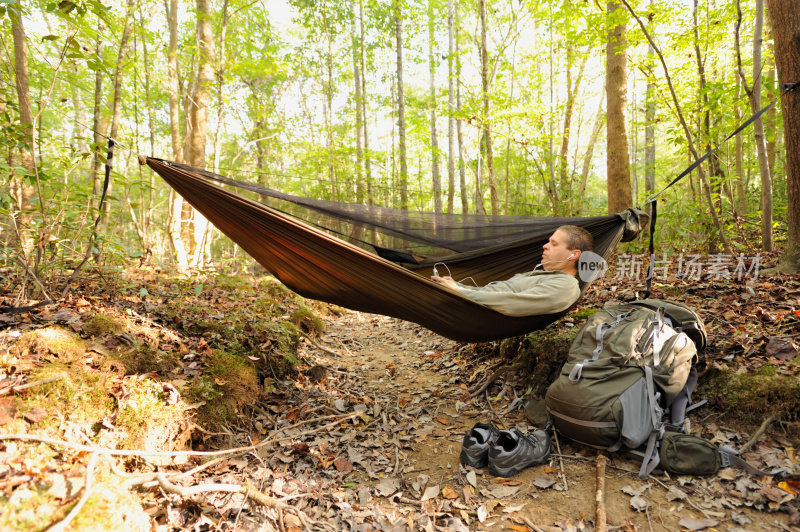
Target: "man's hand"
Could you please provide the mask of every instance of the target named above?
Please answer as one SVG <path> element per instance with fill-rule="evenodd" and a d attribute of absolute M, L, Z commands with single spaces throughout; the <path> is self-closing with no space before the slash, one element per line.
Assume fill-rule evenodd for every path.
<path fill-rule="evenodd" d="M 453 290 L 458 290 L 458 286 L 457 282 L 453 280 L 450 276 L 431 276 L 431 280 Z"/>

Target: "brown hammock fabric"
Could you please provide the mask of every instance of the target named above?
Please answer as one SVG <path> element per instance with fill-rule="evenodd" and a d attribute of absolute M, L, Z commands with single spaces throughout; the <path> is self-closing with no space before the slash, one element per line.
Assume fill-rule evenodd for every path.
<path fill-rule="evenodd" d="M 235 242 L 289 288 L 305 297 L 328 302 L 355 310 L 392 316 L 417 323 L 453 340 L 468 342 L 489 341 L 518 335 L 542 328 L 567 313 L 522 317 L 506 316 L 462 296 L 429 280 L 434 262 L 444 262 L 457 280 L 471 275 L 478 284 L 509 277 L 530 270 L 541 260 L 542 247 L 553 230 L 546 222 L 545 230 L 516 241 L 423 261 L 406 268 L 267 206 L 224 189 L 203 175 L 208 172 L 156 158 L 146 158 L 145 162 L 223 233 Z M 643 225 L 645 213 L 630 210 L 618 215 L 569 220 L 588 229 L 595 238 L 595 252 L 606 257 L 621 239 L 632 240 Z M 440 264 L 439 273 L 447 271 Z"/>

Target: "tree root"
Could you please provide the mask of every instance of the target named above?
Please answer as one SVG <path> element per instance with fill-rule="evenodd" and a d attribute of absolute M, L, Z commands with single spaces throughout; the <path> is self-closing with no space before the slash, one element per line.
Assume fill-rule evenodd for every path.
<path fill-rule="evenodd" d="M 756 444 L 758 440 L 772 423 L 775 419 L 775 416 L 769 416 L 768 418 L 764 419 L 760 426 L 747 442 L 739 449 L 739 453 L 743 454 Z"/>
<path fill-rule="evenodd" d="M 526 363 L 522 362 L 519 362 L 514 364 L 501 366 L 497 369 L 474 391 L 470 392 L 470 397 L 473 398 L 477 397 L 487 390 L 489 386 L 499 378 L 507 373 L 524 368 Z"/>

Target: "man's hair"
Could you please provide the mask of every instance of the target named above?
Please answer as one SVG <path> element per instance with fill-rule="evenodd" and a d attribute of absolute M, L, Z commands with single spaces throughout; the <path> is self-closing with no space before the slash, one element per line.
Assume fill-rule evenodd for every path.
<path fill-rule="evenodd" d="M 566 234 L 566 245 L 569 250 L 592 251 L 593 247 L 593 238 L 590 232 L 582 227 L 571 225 L 563 225 L 556 229 Z"/>

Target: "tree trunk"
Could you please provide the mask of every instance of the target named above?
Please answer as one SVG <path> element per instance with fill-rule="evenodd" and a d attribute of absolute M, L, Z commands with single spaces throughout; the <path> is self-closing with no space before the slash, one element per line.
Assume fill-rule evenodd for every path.
<path fill-rule="evenodd" d="M 213 171 L 218 174 L 220 170 L 221 150 L 223 129 L 224 123 L 225 105 L 223 93 L 225 79 L 226 47 L 226 37 L 229 20 L 229 14 L 228 12 L 229 4 L 228 0 L 224 0 L 222 11 L 222 20 L 219 41 L 219 51 L 217 61 L 217 117 L 216 130 L 214 138 L 214 150 Z"/>
<path fill-rule="evenodd" d="M 212 85 L 214 78 L 214 71 L 212 62 L 214 57 L 214 38 L 210 18 L 211 14 L 209 0 L 196 0 L 197 18 L 196 26 L 198 49 L 197 76 L 191 105 L 192 127 L 189 140 L 189 164 L 199 168 L 205 168 L 206 162 L 207 128 L 208 110 Z M 209 224 L 207 220 L 199 211 L 193 210 L 195 247 L 191 263 L 193 267 L 203 267 L 210 259 L 210 241 Z"/>
<path fill-rule="evenodd" d="M 35 174 L 35 162 L 33 154 L 33 133 L 34 123 L 30 100 L 26 38 L 23 23 L 18 14 L 9 10 L 12 28 L 14 55 L 14 70 L 20 123 L 24 137 L 17 154 L 18 158 L 18 164 L 24 168 L 27 175 L 23 177 L 15 176 L 12 181 L 12 190 L 17 209 L 26 211 L 31 209 L 34 192 L 34 188 L 28 180 Z M 30 216 L 21 216 L 17 219 L 23 241 L 19 243 L 23 249 L 29 247 L 25 241 L 28 237 L 27 225 L 30 221 Z"/>
<path fill-rule="evenodd" d="M 433 0 L 428 0 L 428 38 L 429 86 L 429 93 L 431 145 L 432 182 L 433 186 L 434 206 L 434 212 L 438 213 L 442 212 L 442 193 L 441 178 L 439 170 L 439 153 L 436 120 L 435 64 L 434 57 L 434 35 Z"/>
<path fill-rule="evenodd" d="M 180 119 L 179 96 L 177 50 L 178 24 L 178 0 L 164 0 L 169 32 L 167 83 L 172 149 L 174 161 L 183 162 L 182 144 L 180 136 Z M 186 247 L 181 234 L 181 228 L 183 205 L 183 197 L 170 188 L 168 225 L 167 230 L 170 242 L 180 271 L 186 271 L 189 265 Z"/>
<path fill-rule="evenodd" d="M 746 189 L 743 156 L 743 134 L 737 134 L 734 139 L 735 172 L 736 172 L 735 186 L 736 194 L 736 210 L 739 216 L 745 216 L 747 213 Z M 742 119 L 742 114 L 739 106 L 736 106 L 734 113 L 736 123 L 741 123 Z M 736 100 L 738 101 L 741 91 L 741 84 L 737 84 Z"/>
<path fill-rule="evenodd" d="M 456 150 L 455 127 L 455 77 L 454 66 L 455 40 L 454 7 L 454 0 L 448 0 L 448 113 L 448 181 L 447 204 L 447 212 L 452 213 L 454 209 L 455 185 L 455 166 Z"/>
<path fill-rule="evenodd" d="M 612 25 L 609 29 L 606 51 L 607 129 L 607 162 L 608 208 L 610 214 L 619 213 L 632 206 L 632 199 L 627 126 L 626 121 L 627 91 L 627 78 L 626 55 L 627 49 L 626 26 L 617 0 L 612 0 L 607 3 L 608 17 Z"/>
<path fill-rule="evenodd" d="M 369 149 L 368 120 L 367 107 L 367 96 L 365 54 L 364 45 L 365 39 L 363 7 L 363 0 L 359 0 L 360 41 L 359 46 L 360 63 L 362 76 L 361 77 L 361 114 L 363 121 L 364 157 L 364 164 L 366 175 L 367 197 L 367 202 L 370 206 L 374 204 L 374 195 L 372 182 L 371 159 Z"/>
<path fill-rule="evenodd" d="M 788 231 L 786 247 L 780 266 L 782 271 L 797 272 L 800 266 L 800 93 L 798 88 L 789 93 L 784 92 L 781 97 L 782 112 L 784 124 L 784 139 L 786 147 L 786 155 L 788 218 Z M 800 13 L 794 0 L 767 0 L 768 10 L 775 41 L 775 53 L 779 84 L 796 84 L 800 79 Z"/>
<path fill-rule="evenodd" d="M 325 113 L 327 138 L 326 141 L 326 146 L 328 166 L 328 177 L 331 188 L 331 200 L 338 200 L 338 193 L 335 173 L 334 158 L 333 106 L 333 49 L 327 2 L 323 2 L 323 22 L 327 46 L 327 53 L 325 59 L 325 63 L 327 79 L 325 84 L 326 102 Z"/>
<path fill-rule="evenodd" d="M 359 37 L 357 33 L 356 22 L 356 15 L 354 2 L 351 0 L 350 4 L 351 10 L 351 37 L 354 83 L 354 104 L 356 124 L 356 129 L 355 133 L 356 141 L 356 203 L 363 203 L 364 199 L 364 192 L 363 149 L 362 145 L 363 127 L 364 119 L 362 115 L 362 101 L 360 71 Z"/>
<path fill-rule="evenodd" d="M 119 127 L 122 111 L 122 82 L 124 65 L 128 58 L 128 43 L 132 29 L 132 22 L 135 5 L 133 0 L 128 0 L 124 26 L 120 41 L 118 55 L 113 80 L 113 90 L 112 101 L 110 106 L 112 110 L 112 118 L 109 136 L 112 140 L 118 141 Z M 111 215 L 110 202 L 106 200 L 104 208 L 106 219 Z M 108 182 L 107 194 L 111 194 L 113 187 L 113 179 Z"/>
<path fill-rule="evenodd" d="M 486 0 L 480 0 L 481 42 L 481 73 L 483 108 L 482 126 L 483 132 L 483 142 L 485 150 L 485 157 L 488 174 L 488 184 L 490 191 L 490 198 L 492 210 L 492 214 L 499 214 L 498 196 L 495 179 L 493 152 L 491 130 L 491 120 L 489 98 L 489 65 L 486 34 L 487 24 L 487 19 Z"/>
<path fill-rule="evenodd" d="M 760 116 L 754 123 L 754 137 L 758 158 L 761 186 L 761 215 L 762 247 L 763 251 L 772 251 L 773 246 L 772 223 L 773 219 L 772 204 L 772 180 L 769 171 L 764 131 L 763 121 Z M 756 14 L 753 43 L 753 84 L 752 89 L 748 86 L 746 77 L 742 67 L 739 43 L 739 29 L 742 17 L 739 0 L 737 0 L 737 6 L 738 16 L 735 35 L 740 79 L 749 98 L 751 110 L 755 114 L 761 107 L 761 90 L 762 78 L 761 73 L 762 63 L 761 58 L 764 5 L 762 0 L 756 0 Z"/>
<path fill-rule="evenodd" d="M 579 69 L 577 77 L 573 84 L 572 73 L 572 61 L 573 55 L 569 47 L 567 51 L 566 80 L 567 100 L 565 105 L 561 144 L 559 154 L 559 173 L 560 189 L 565 192 L 565 198 L 568 202 L 574 200 L 572 193 L 572 185 L 569 173 L 568 164 L 569 147 L 570 141 L 572 120 L 575 109 L 576 98 L 581 82 L 588 56 L 584 57 Z M 568 204 L 561 206 L 566 209 L 562 212 L 568 213 L 572 207 Z"/>
<path fill-rule="evenodd" d="M 466 172 L 463 154 L 464 154 L 464 146 L 461 120 L 457 120 L 456 123 L 458 147 L 458 162 L 460 193 L 462 213 L 468 213 L 469 209 L 468 196 L 466 182 Z M 460 19 L 459 16 L 459 2 L 456 0 L 454 8 L 455 30 L 455 48 L 456 82 L 456 112 L 460 113 L 462 108 L 461 91 L 461 64 L 459 48 Z"/>
<path fill-rule="evenodd" d="M 601 96 L 593 127 L 589 142 L 584 155 L 582 163 L 581 180 L 578 197 L 576 213 L 580 215 L 585 204 L 585 194 L 595 145 L 604 124 L 603 103 L 603 99 Z"/>
<path fill-rule="evenodd" d="M 402 17 L 400 2 L 403 0 L 394 0 L 394 16 L 396 37 L 397 71 L 397 96 L 398 118 L 399 151 L 400 167 L 400 208 L 404 210 L 408 210 L 408 169 L 407 164 L 406 141 L 405 107 L 403 85 L 403 54 Z"/>

